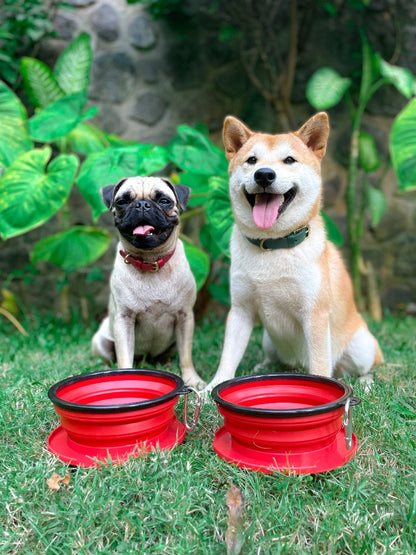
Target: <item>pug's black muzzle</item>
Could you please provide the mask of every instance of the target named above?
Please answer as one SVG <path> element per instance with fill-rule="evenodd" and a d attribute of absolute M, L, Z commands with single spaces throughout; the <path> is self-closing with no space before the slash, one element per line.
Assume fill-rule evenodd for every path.
<path fill-rule="evenodd" d="M 166 213 L 156 204 L 150 200 L 144 199 L 130 204 L 124 212 L 115 216 L 115 224 L 122 236 L 132 245 L 136 248 L 141 249 L 150 250 L 162 244 L 168 239 L 179 220 L 176 215 L 171 216 Z M 143 235 L 134 234 L 134 230 L 140 226 L 150 226 L 154 228 L 152 231 Z"/>

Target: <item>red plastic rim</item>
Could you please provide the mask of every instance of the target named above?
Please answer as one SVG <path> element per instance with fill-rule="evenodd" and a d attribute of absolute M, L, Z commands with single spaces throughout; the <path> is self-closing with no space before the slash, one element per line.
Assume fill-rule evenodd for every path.
<path fill-rule="evenodd" d="M 121 369 L 115 370 L 101 371 L 83 374 L 62 380 L 49 389 L 48 396 L 55 406 L 66 410 L 87 413 L 94 413 L 98 414 L 134 411 L 162 404 L 177 396 L 188 392 L 181 377 L 169 372 L 146 369 Z"/>
<path fill-rule="evenodd" d="M 302 374 L 294 374 L 278 373 L 276 374 L 252 375 L 229 380 L 218 385 L 211 392 L 212 397 L 218 405 L 236 413 L 247 415 L 275 418 L 286 418 L 316 415 L 336 410 L 344 406 L 348 398 L 351 398 L 351 405 L 357 404 L 361 401 L 352 395 L 352 390 L 350 386 L 331 378 Z"/>

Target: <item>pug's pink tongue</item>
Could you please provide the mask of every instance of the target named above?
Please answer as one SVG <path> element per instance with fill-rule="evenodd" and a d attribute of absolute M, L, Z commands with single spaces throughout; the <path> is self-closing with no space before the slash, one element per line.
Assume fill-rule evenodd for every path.
<path fill-rule="evenodd" d="M 133 235 L 145 235 L 154 230 L 154 227 L 153 227 L 149 225 L 143 225 L 145 226 L 140 226 L 136 227 L 133 231 Z"/>
<path fill-rule="evenodd" d="M 279 208 L 283 200 L 283 195 L 279 194 L 260 193 L 255 196 L 255 204 L 253 208 L 253 219 L 256 226 L 262 229 L 269 229 L 274 223 L 278 215 Z"/>

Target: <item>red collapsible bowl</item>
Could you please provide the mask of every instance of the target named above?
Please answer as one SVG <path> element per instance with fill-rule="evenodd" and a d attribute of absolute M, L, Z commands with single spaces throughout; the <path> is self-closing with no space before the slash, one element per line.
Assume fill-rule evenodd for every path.
<path fill-rule="evenodd" d="M 66 463 L 83 467 L 98 466 L 102 463 L 121 463 L 131 456 L 138 456 L 152 449 L 170 449 L 184 440 L 186 427 L 176 419 L 175 410 L 180 395 L 189 393 L 180 377 L 171 373 L 145 369 L 121 369 L 88 373 L 62 380 L 49 389 L 48 393 L 62 424 L 52 432 L 48 439 L 48 449 Z"/>
<path fill-rule="evenodd" d="M 294 474 L 304 474 L 324 472 L 340 467 L 355 456 L 357 448 L 356 436 L 351 432 L 351 419 L 349 407 L 360 402 L 352 393 L 351 387 L 333 379 L 301 374 L 270 374 L 243 377 L 227 381 L 215 387 L 211 394 L 224 420 L 224 425 L 216 432 L 213 447 L 219 457 L 240 467 L 267 473 L 279 472 Z"/>

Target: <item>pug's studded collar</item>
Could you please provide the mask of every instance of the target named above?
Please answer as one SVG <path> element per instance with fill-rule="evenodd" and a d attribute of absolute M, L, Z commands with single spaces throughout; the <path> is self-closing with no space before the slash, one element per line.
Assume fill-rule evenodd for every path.
<path fill-rule="evenodd" d="M 246 237 L 249 242 L 259 247 L 263 251 L 292 248 L 298 245 L 304 241 L 309 235 L 309 226 L 307 226 L 295 231 L 284 237 L 273 239 L 257 239 Z"/>
<path fill-rule="evenodd" d="M 168 261 L 173 255 L 175 251 L 173 251 L 167 255 L 158 259 L 154 262 L 147 262 L 142 259 L 133 256 L 129 254 L 123 250 L 118 251 L 126 264 L 130 264 L 139 270 L 145 272 L 158 272 Z"/>

